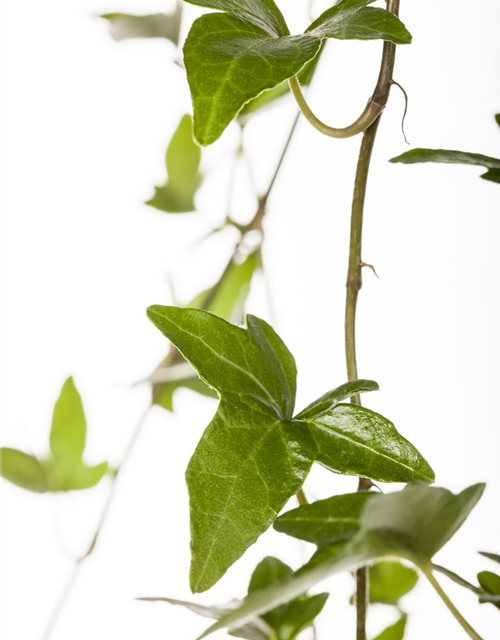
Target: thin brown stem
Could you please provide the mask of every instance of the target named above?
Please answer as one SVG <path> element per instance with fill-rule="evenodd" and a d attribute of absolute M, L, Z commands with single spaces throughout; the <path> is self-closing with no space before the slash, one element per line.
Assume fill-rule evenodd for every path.
<path fill-rule="evenodd" d="M 356 317 L 358 297 L 362 284 L 362 237 L 364 210 L 370 163 L 381 115 L 364 131 L 359 154 L 355 180 L 352 204 L 348 271 L 346 287 L 345 324 L 345 349 L 348 380 L 358 379 L 358 372 L 356 346 Z M 371 100 L 385 108 L 392 85 L 396 46 L 386 41 L 383 46 L 382 62 L 377 83 Z M 356 640 L 366 640 L 366 620 L 368 607 L 369 585 L 368 569 L 364 567 L 358 570 L 356 576 L 357 585 L 356 600 Z M 397 16 L 399 12 L 399 0 L 387 0 L 387 9 Z M 360 477 L 357 491 L 368 491 L 371 486 L 371 481 Z M 350 399 L 355 404 L 361 404 L 359 394 Z"/>

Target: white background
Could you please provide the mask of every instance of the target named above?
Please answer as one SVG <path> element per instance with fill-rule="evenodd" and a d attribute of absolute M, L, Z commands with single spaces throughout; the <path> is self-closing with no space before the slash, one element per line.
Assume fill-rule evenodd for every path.
<path fill-rule="evenodd" d="M 183 71 L 171 64 L 175 49 L 166 41 L 113 42 L 96 14 L 108 11 L 150 12 L 170 9 L 159 0 L 3 1 L 2 48 L 1 420 L 3 444 L 45 454 L 53 403 L 66 376 L 72 373 L 83 396 L 89 424 L 88 462 L 117 461 L 149 399 L 148 388 L 130 386 L 148 374 L 166 352 L 166 341 L 144 316 L 146 305 L 171 301 L 167 279 L 172 278 L 182 302 L 214 280 L 231 251 L 231 233 L 201 244 L 194 242 L 225 216 L 227 174 L 237 135 L 234 125 L 204 157 L 204 167 L 213 169 L 198 197 L 199 214 L 172 217 L 142 205 L 165 178 L 164 151 L 180 116 L 191 108 Z M 438 561 L 473 581 L 476 571 L 495 568 L 477 550 L 500 551 L 499 332 L 500 223 L 499 186 L 479 179 L 477 167 L 390 165 L 387 160 L 407 149 L 401 135 L 402 95 L 395 89 L 380 128 L 369 185 L 363 259 L 377 266 L 379 281 L 367 270 L 359 308 L 359 374 L 378 380 L 382 390 L 366 399 L 370 407 L 388 415 L 436 469 L 438 483 L 455 491 L 480 481 L 489 483 L 484 497 L 456 538 L 438 555 Z M 192 640 L 206 623 L 184 610 L 134 602 L 136 595 L 188 596 L 188 510 L 183 470 L 216 405 L 185 392 L 177 394 L 175 415 L 155 407 L 119 483 L 116 500 L 96 552 L 85 566 L 53 636 L 54 640 L 94 638 Z M 342 326 L 350 199 L 359 138 L 345 141 L 326 140 L 303 121 L 271 200 L 266 225 L 265 255 L 276 314 L 271 318 L 261 283 L 252 291 L 249 310 L 271 320 L 297 358 L 299 373 L 298 407 L 345 380 Z M 414 35 L 414 45 L 398 49 L 396 76 L 411 96 L 406 131 L 412 145 L 461 149 L 499 155 L 500 132 L 492 117 L 500 108 L 499 6 L 496 1 L 443 0 L 433 3 L 403 2 L 402 17 Z M 58 497 L 32 495 L 3 482 L 1 497 L 1 634 L 2 640 L 38 640 L 76 555 L 85 548 L 108 488 L 105 482 L 93 491 Z M 322 118 L 339 127 L 355 117 L 370 94 L 379 65 L 380 43 L 330 43 L 309 98 Z M 287 101 L 256 118 L 247 128 L 245 142 L 259 189 L 264 190 L 296 109 Z M 310 551 L 295 541 L 269 531 L 200 602 L 220 602 L 243 595 L 252 568 L 265 554 L 274 554 L 297 568 Z M 424 581 L 403 604 L 410 614 L 408 639 L 465 638 L 464 633 Z M 354 586 L 350 575 L 341 575 L 320 586 L 333 592 L 319 625 L 319 638 L 353 638 L 353 610 L 346 604 Z M 498 612 L 443 579 L 446 588 L 486 640 L 500 638 Z M 317 467 L 306 482 L 306 491 L 313 499 L 352 490 L 356 481 L 331 475 Z M 256 205 L 242 169 L 233 204 L 235 216 L 250 217 Z M 282 3 L 295 32 L 307 26 L 302 3 Z M 396 614 L 372 608 L 369 635 L 375 635 Z M 328 5 L 318 1 L 316 15 Z"/>

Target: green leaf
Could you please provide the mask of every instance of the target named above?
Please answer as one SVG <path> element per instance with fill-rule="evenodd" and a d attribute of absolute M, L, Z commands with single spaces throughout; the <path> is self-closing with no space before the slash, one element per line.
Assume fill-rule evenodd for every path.
<path fill-rule="evenodd" d="M 398 433 L 392 422 L 377 413 L 363 407 L 352 404 L 339 404 L 331 410 L 319 416 L 306 421 L 310 428 L 318 448 L 317 462 L 336 473 L 361 476 L 384 482 L 409 482 L 415 480 L 433 482 L 435 478 L 434 473 L 429 465 L 411 443 Z"/>
<path fill-rule="evenodd" d="M 213 143 L 247 103 L 275 87 L 277 95 L 282 95 L 284 81 L 300 73 L 301 69 L 317 55 L 325 38 L 385 39 L 398 43 L 408 43 L 412 38 L 397 17 L 383 9 L 368 9 L 363 6 L 374 0 L 358 2 L 346 0 L 323 14 L 303 35 L 291 36 L 280 12 L 271 0 L 206 0 L 195 3 L 228 13 L 204 15 L 193 23 L 184 47 L 184 59 L 193 102 L 195 139 L 203 146 Z M 268 100 L 275 96 L 263 96 L 262 100 Z"/>
<path fill-rule="evenodd" d="M 361 514 L 366 504 L 375 494 L 366 492 L 341 495 L 301 506 L 283 514 L 274 522 L 274 528 L 278 531 L 303 540 L 322 546 L 339 540 L 348 539 L 359 530 Z"/>
<path fill-rule="evenodd" d="M 262 618 L 274 631 L 277 640 L 293 640 L 304 630 L 310 626 L 321 611 L 329 595 L 325 593 L 314 596 L 301 596 L 264 614 Z M 290 567 L 274 557 L 266 557 L 259 563 L 251 577 L 248 592 L 250 594 L 292 577 L 293 571 Z"/>
<path fill-rule="evenodd" d="M 348 382 L 326 393 L 309 405 L 296 416 L 296 419 L 300 419 L 304 420 L 321 416 L 331 410 L 341 402 L 351 397 L 360 393 L 379 390 L 379 386 L 376 382 L 368 380 L 358 380 Z"/>
<path fill-rule="evenodd" d="M 477 579 L 480 585 L 486 592 L 493 595 L 500 596 L 500 576 L 492 572 L 486 571 L 478 573 Z"/>
<path fill-rule="evenodd" d="M 407 621 L 407 615 L 403 614 L 398 621 L 394 624 L 385 629 L 382 633 L 377 636 L 374 640 L 403 640 L 405 632 Z"/>
<path fill-rule="evenodd" d="M 189 212 L 195 209 L 194 197 L 202 180 L 199 170 L 201 155 L 201 150 L 195 143 L 192 136 L 192 120 L 190 115 L 184 115 L 181 120 L 169 144 L 166 155 L 166 166 L 168 174 L 168 182 L 163 186 L 155 188 L 155 195 L 145 203 L 166 213 L 180 213 Z"/>
<path fill-rule="evenodd" d="M 223 11 L 232 16 L 236 17 L 241 21 L 246 22 L 262 30 L 272 37 L 289 36 L 289 31 L 282 14 L 273 0 L 186 0 L 192 4 Z"/>
<path fill-rule="evenodd" d="M 74 384 L 73 378 L 69 377 L 64 384 L 59 397 L 54 407 L 50 437 L 50 447 L 53 458 L 67 465 L 72 465 L 81 461 L 85 446 L 86 434 L 86 422 L 81 398 Z"/>
<path fill-rule="evenodd" d="M 220 629 L 242 624 L 302 594 L 315 584 L 341 571 L 350 571 L 383 558 L 402 558 L 428 570 L 431 558 L 457 531 L 479 499 L 484 489 L 484 484 L 475 485 L 456 495 L 444 489 L 413 482 L 400 492 L 389 494 L 376 495 L 367 502 L 361 517 L 361 529 L 350 540 L 338 541 L 319 549 L 309 562 L 290 578 L 248 596 L 238 608 L 226 614 L 203 634 L 201 639 Z"/>
<path fill-rule="evenodd" d="M 49 458 L 44 464 L 50 490 L 55 492 L 62 491 L 82 490 L 91 488 L 98 484 L 105 475 L 108 469 L 108 463 L 104 462 L 94 466 L 88 466 L 81 461 L 73 461 Z"/>
<path fill-rule="evenodd" d="M 471 153 L 452 150 L 432 149 L 426 149 L 418 148 L 407 152 L 390 160 L 391 163 L 413 164 L 431 162 L 436 163 L 459 164 L 472 165 L 485 167 L 489 170 L 480 176 L 483 179 L 494 182 L 500 182 L 500 159 L 480 154 Z"/>
<path fill-rule="evenodd" d="M 186 477 L 190 496 L 192 542 L 191 587 L 194 592 L 209 589 L 244 552 L 272 523 L 289 498 L 299 491 L 315 460 L 337 472 L 368 475 L 373 478 L 389 481 L 405 481 L 415 478 L 433 480 L 433 472 L 414 448 L 399 435 L 392 424 L 377 414 L 353 405 L 339 405 L 329 412 L 309 421 L 292 419 L 296 392 L 296 367 L 293 357 L 279 337 L 267 323 L 253 316 L 247 316 L 247 329 L 237 327 L 205 311 L 172 307 L 153 306 L 148 309 L 149 318 L 177 348 L 208 385 L 217 390 L 221 400 L 216 414 L 204 433 L 189 464 Z"/>
<path fill-rule="evenodd" d="M 488 552 L 480 551 L 482 552 L 479 552 L 481 555 L 495 562 L 500 563 L 500 555 Z"/>
<path fill-rule="evenodd" d="M 496 123 L 500 126 L 500 112 L 499 114 L 495 114 L 495 119 Z"/>
<path fill-rule="evenodd" d="M 381 39 L 398 44 L 410 44 L 413 38 L 402 22 L 394 14 L 383 9 L 368 7 L 364 6 L 371 3 L 375 0 L 362 0 L 356 3 L 349 0 L 344 0 L 326 11 L 307 29 L 306 33 L 311 33 L 321 38 L 351 39 L 368 40 Z"/>
<path fill-rule="evenodd" d="M 119 41 L 134 38 L 165 38 L 177 45 L 179 40 L 182 10 L 182 4 L 178 3 L 175 13 L 168 14 L 134 15 L 122 13 L 109 13 L 99 16 L 108 21 L 110 28 L 110 33 L 114 40 Z"/>
<path fill-rule="evenodd" d="M 241 324 L 244 318 L 244 307 L 249 292 L 252 279 L 260 263 L 257 253 L 252 253 L 242 262 L 232 262 L 220 281 L 211 288 L 200 293 L 186 307 L 205 309 L 229 321 Z M 211 397 L 217 397 L 216 392 L 199 379 L 195 371 L 190 368 L 188 374 L 178 377 L 173 374 L 172 379 L 160 382 L 153 382 L 153 403 L 173 412 L 173 396 L 178 388 L 187 388 L 200 394 Z M 175 353 L 170 353 L 154 372 L 152 376 L 153 381 L 158 379 L 158 375 L 174 373 L 173 368 L 184 359 L 176 350 Z"/>
<path fill-rule="evenodd" d="M 190 87 L 194 113 L 194 135 L 199 144 L 206 146 L 216 141 L 245 104 L 263 92 L 276 86 L 299 72 L 302 67 L 318 53 L 322 41 L 312 36 L 288 36 L 278 39 L 250 23 L 226 14 L 210 14 L 201 17 L 193 23 L 184 47 L 184 59 Z"/>
<path fill-rule="evenodd" d="M 0 450 L 0 472 L 1 476 L 10 482 L 24 489 L 39 493 L 44 493 L 50 490 L 46 480 L 45 470 L 41 462 L 35 457 L 13 448 L 2 447 Z"/>
<path fill-rule="evenodd" d="M 396 561 L 383 561 L 375 564 L 370 567 L 369 574 L 369 595 L 371 603 L 379 603 L 389 605 L 397 605 L 399 600 L 414 588 L 418 580 L 418 574 L 414 569 Z"/>

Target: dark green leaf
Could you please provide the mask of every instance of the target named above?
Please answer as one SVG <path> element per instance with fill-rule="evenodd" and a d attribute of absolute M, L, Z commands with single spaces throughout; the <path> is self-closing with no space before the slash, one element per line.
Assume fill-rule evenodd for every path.
<path fill-rule="evenodd" d="M 218 391 L 221 399 L 216 415 L 202 437 L 186 471 L 190 496 L 192 545 L 191 586 L 194 591 L 206 590 L 216 582 L 233 562 L 269 527 L 290 497 L 299 491 L 315 460 L 337 472 L 369 476 L 381 480 L 402 482 L 415 478 L 433 480 L 432 471 L 414 448 L 399 435 L 392 424 L 377 414 L 353 405 L 339 405 L 327 413 L 310 421 L 292 420 L 296 388 L 296 367 L 292 355 L 271 327 L 258 318 L 247 316 L 247 330 L 235 326 L 205 311 L 156 306 L 148 310 L 149 318 L 179 350 L 207 384 Z"/>
<path fill-rule="evenodd" d="M 365 564 L 387 557 L 407 559 L 429 571 L 431 556 L 454 535 L 479 499 L 484 489 L 484 485 L 474 485 L 456 496 L 447 490 L 413 482 L 400 492 L 389 494 L 376 495 L 367 502 L 361 517 L 362 529 L 350 540 L 336 542 L 319 549 L 309 562 L 290 578 L 248 596 L 238 608 L 228 613 L 202 635 L 204 637 L 219 629 L 245 623 L 256 615 L 260 615 L 298 596 L 323 579 L 345 570 L 351 571 Z"/>
<path fill-rule="evenodd" d="M 368 40 L 381 39 L 398 44 L 408 44 L 412 42 L 412 37 L 398 17 L 383 9 L 368 7 L 364 6 L 375 0 L 362 0 L 355 2 L 344 0 L 326 11 L 307 29 L 306 33 L 311 33 L 321 38 L 351 39 Z"/>
<path fill-rule="evenodd" d="M 482 552 L 479 552 L 481 555 L 495 562 L 500 563 L 500 555 L 488 552 L 480 551 Z"/>
<path fill-rule="evenodd" d="M 379 603 L 389 605 L 397 605 L 400 598 L 410 592 L 415 586 L 418 580 L 418 574 L 414 569 L 396 561 L 384 561 L 376 563 L 370 567 L 369 574 L 369 595 L 371 603 Z"/>
<path fill-rule="evenodd" d="M 492 572 L 484 571 L 479 573 L 477 577 L 480 585 L 486 592 L 493 595 L 500 596 L 500 576 Z"/>
<path fill-rule="evenodd" d="M 430 162 L 437 163 L 460 164 L 480 166 L 487 168 L 489 170 L 479 177 L 489 181 L 500 183 L 500 159 L 483 155 L 452 150 L 430 149 L 424 149 L 418 148 L 407 152 L 390 160 L 391 163 L 413 164 Z"/>
<path fill-rule="evenodd" d="M 192 134 L 192 117 L 186 114 L 181 120 L 170 142 L 166 155 L 166 166 L 168 174 L 168 182 L 163 187 L 155 187 L 155 196 L 145 203 L 164 212 L 173 213 L 180 213 L 189 212 L 195 209 L 194 197 L 202 180 L 199 170 L 201 155 L 201 150 L 194 142 Z"/>
<path fill-rule="evenodd" d="M 179 3 L 175 12 L 168 14 L 134 15 L 122 13 L 110 13 L 99 16 L 109 21 L 110 33 L 114 40 L 119 41 L 134 38 L 165 38 L 177 45 L 178 43 L 180 30 L 182 9 L 182 4 Z"/>
<path fill-rule="evenodd" d="M 298 73 L 303 66 L 317 54 L 321 41 L 313 36 L 288 36 L 278 39 L 252 24 L 227 14 L 208 14 L 194 22 L 184 46 L 184 57 L 194 110 L 194 136 L 203 147 L 215 142 L 245 104 L 263 92 L 275 87 L 285 80 Z"/>
<path fill-rule="evenodd" d="M 495 114 L 495 119 L 497 124 L 500 126 L 500 112 L 499 114 Z"/>
<path fill-rule="evenodd" d="M 0 472 L 2 477 L 14 484 L 24 489 L 39 493 L 44 493 L 49 491 L 45 470 L 41 462 L 35 457 L 16 449 L 2 447 L 0 450 Z"/>
<path fill-rule="evenodd" d="M 272 37 L 289 36 L 289 31 L 282 14 L 276 5 L 273 0 L 186 0 L 192 4 L 222 11 L 254 26 L 265 32 Z"/>
<path fill-rule="evenodd" d="M 283 514 L 274 522 L 274 528 L 278 531 L 315 544 L 321 546 L 340 540 L 349 538 L 360 529 L 360 517 L 367 501 L 376 494 L 365 492 L 358 493 L 336 496 L 304 505 Z"/>
<path fill-rule="evenodd" d="M 433 482 L 435 478 L 434 473 L 429 465 L 411 443 L 398 433 L 392 422 L 380 415 L 366 408 L 352 404 L 339 404 L 332 410 L 306 421 L 310 428 L 319 450 L 316 460 L 330 470 L 337 473 L 368 477 L 374 480 L 389 482 L 409 482 L 415 480 L 421 480 L 425 482 Z"/>
<path fill-rule="evenodd" d="M 403 614 L 399 620 L 394 624 L 385 629 L 382 633 L 377 636 L 374 640 L 403 640 L 405 632 L 407 621 L 407 615 Z"/>
<path fill-rule="evenodd" d="M 368 380 L 357 380 L 348 382 L 326 393 L 309 405 L 296 416 L 296 419 L 300 419 L 304 420 L 312 418 L 318 417 L 331 410 L 341 402 L 351 397 L 360 393 L 379 390 L 379 386 L 376 382 Z"/>
<path fill-rule="evenodd" d="M 86 422 L 81 398 L 75 387 L 72 376 L 65 381 L 59 397 L 54 407 L 50 437 L 50 447 L 53 458 L 63 464 L 70 466 L 81 461 L 85 446 L 86 434 Z"/>

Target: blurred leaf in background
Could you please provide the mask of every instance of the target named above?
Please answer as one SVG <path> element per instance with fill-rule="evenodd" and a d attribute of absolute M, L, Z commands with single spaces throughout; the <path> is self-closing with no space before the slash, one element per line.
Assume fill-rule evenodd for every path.
<path fill-rule="evenodd" d="M 134 15 L 123 13 L 113 13 L 103 14 L 99 16 L 109 22 L 110 34 L 114 40 L 119 41 L 135 38 L 164 38 L 169 40 L 177 46 L 179 40 L 182 12 L 182 2 L 177 2 L 175 11 L 169 14 Z"/>
<path fill-rule="evenodd" d="M 86 465 L 83 460 L 86 438 L 86 422 L 81 398 L 74 384 L 72 376 L 66 380 L 54 408 L 50 438 L 50 456 L 41 460 L 32 455 L 16 449 L 5 447 L 0 448 L 0 472 L 3 478 L 24 489 L 39 493 L 78 490 L 94 487 L 108 471 L 107 461 L 92 467 Z"/>

